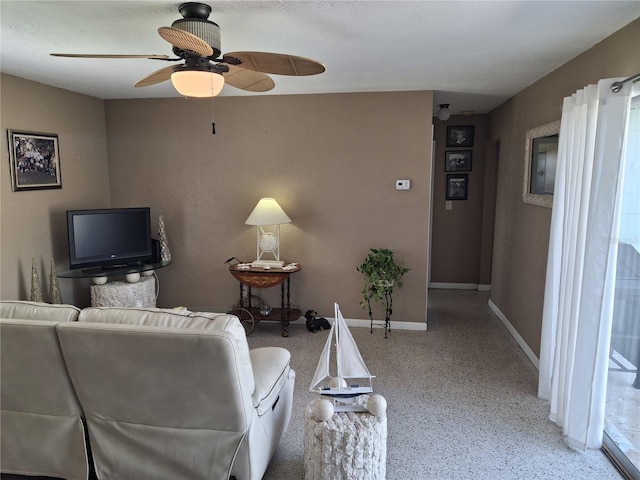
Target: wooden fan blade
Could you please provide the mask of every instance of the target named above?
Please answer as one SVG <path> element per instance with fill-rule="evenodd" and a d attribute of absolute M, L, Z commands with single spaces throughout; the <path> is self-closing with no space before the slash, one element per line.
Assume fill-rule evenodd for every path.
<path fill-rule="evenodd" d="M 229 67 L 229 71 L 222 74 L 225 80 L 225 83 L 237 88 L 248 91 L 257 92 L 265 92 L 273 89 L 275 85 L 272 79 L 264 73 L 249 70 L 232 65 L 226 65 Z"/>
<path fill-rule="evenodd" d="M 300 76 L 313 75 L 323 73 L 325 69 L 324 65 L 316 61 L 307 58 L 291 55 L 263 52 L 254 52 L 247 51 L 243 52 L 231 52 L 224 55 L 242 60 L 242 64 L 238 65 L 242 68 L 259 72 L 283 75 Z"/>
<path fill-rule="evenodd" d="M 168 80 L 170 79 L 175 67 L 173 66 L 169 66 L 156 71 L 147 76 L 140 80 L 135 84 L 135 87 L 142 87 L 154 85 Z"/>
<path fill-rule="evenodd" d="M 77 54 L 55 53 L 50 53 L 50 56 L 60 57 L 81 58 L 99 58 L 110 59 L 108 58 L 117 59 L 141 59 L 139 58 L 149 59 L 168 60 L 170 56 L 164 55 L 140 55 L 118 54 Z"/>
<path fill-rule="evenodd" d="M 172 27 L 159 27 L 158 32 L 163 39 L 179 49 L 195 53 L 201 56 L 208 57 L 213 56 L 213 50 L 211 46 L 197 36 L 183 30 Z"/>

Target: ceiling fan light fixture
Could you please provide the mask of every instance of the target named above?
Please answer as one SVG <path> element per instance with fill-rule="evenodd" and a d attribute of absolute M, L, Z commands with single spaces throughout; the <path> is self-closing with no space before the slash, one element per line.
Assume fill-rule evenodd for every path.
<path fill-rule="evenodd" d="M 219 73 L 203 70 L 176 70 L 171 75 L 171 80 L 174 87 L 181 95 L 189 97 L 196 97 L 200 98 L 215 97 L 221 92 L 224 85 L 224 77 Z"/>
<path fill-rule="evenodd" d="M 437 114 L 438 118 L 442 121 L 445 121 L 449 119 L 451 115 L 451 113 L 449 110 L 449 104 L 440 104 L 440 108 Z"/>
<path fill-rule="evenodd" d="M 147 87 L 171 80 L 174 87 L 179 94 L 186 97 L 212 98 L 219 94 L 226 83 L 236 88 L 250 92 L 267 92 L 274 88 L 275 84 L 267 74 L 272 73 L 280 75 L 301 76 L 321 74 L 325 71 L 325 67 L 317 61 L 293 55 L 264 52 L 244 51 L 221 55 L 220 27 L 208 19 L 212 7 L 206 3 L 194 2 L 181 3 L 178 9 L 183 18 L 174 21 L 170 27 L 162 26 L 157 29 L 159 36 L 171 45 L 175 58 L 170 58 L 166 55 L 86 54 L 71 54 L 59 53 L 50 55 L 58 57 L 87 58 L 143 58 L 172 61 L 183 61 L 183 65 L 162 68 L 146 76 L 134 84 L 137 87 Z"/>

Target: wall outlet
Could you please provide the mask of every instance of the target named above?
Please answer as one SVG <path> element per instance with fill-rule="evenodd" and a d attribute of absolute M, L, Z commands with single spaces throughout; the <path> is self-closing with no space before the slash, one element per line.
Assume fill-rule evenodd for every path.
<path fill-rule="evenodd" d="M 410 188 L 410 180 L 406 179 L 402 179 L 404 180 L 396 180 L 396 190 L 409 190 Z"/>
<path fill-rule="evenodd" d="M 452 210 L 452 201 L 446 201 L 445 204 L 445 210 Z"/>

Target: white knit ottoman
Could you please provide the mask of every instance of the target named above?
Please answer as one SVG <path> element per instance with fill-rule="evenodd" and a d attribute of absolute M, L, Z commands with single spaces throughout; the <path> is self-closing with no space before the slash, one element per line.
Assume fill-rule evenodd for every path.
<path fill-rule="evenodd" d="M 317 423 L 313 416 L 314 400 L 306 406 L 305 413 L 304 459 L 305 471 L 305 480 L 384 480 L 386 473 L 386 449 L 387 427 L 386 413 L 377 417 L 367 412 L 336 412 L 328 421 Z"/>

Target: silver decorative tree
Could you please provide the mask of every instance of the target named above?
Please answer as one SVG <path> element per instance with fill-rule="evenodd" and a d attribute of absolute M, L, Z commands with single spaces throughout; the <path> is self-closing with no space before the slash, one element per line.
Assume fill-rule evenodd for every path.
<path fill-rule="evenodd" d="M 37 302 L 43 302 L 43 297 L 41 285 L 37 271 L 35 261 L 32 257 L 31 289 L 30 300 Z"/>
<path fill-rule="evenodd" d="M 51 262 L 50 281 L 49 302 L 52 304 L 63 304 L 62 299 L 58 281 L 54 259 L 52 257 Z"/>
<path fill-rule="evenodd" d="M 163 215 L 160 215 L 159 218 L 158 229 L 158 233 L 160 245 L 160 253 L 162 262 L 167 262 L 171 261 L 171 253 L 169 249 L 164 219 Z"/>

